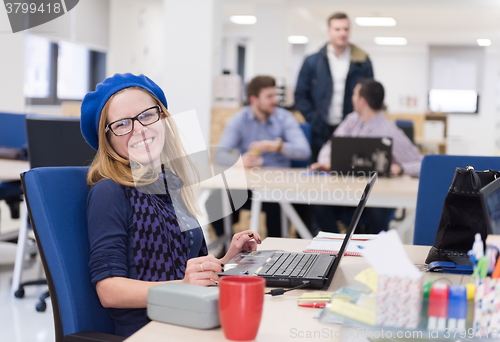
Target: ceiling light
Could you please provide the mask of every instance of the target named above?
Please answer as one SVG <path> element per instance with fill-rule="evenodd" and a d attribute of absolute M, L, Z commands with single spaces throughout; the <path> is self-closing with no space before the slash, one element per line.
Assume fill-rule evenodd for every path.
<path fill-rule="evenodd" d="M 257 19 L 255 16 L 249 15 L 232 15 L 234 16 L 230 16 L 230 21 L 236 24 L 245 25 L 252 25 L 256 23 Z"/>
<path fill-rule="evenodd" d="M 375 37 L 374 41 L 375 41 L 376 44 L 381 45 L 406 45 L 407 43 L 407 39 L 402 37 Z"/>
<path fill-rule="evenodd" d="M 305 36 L 300 36 L 301 35 L 297 36 L 289 36 L 288 38 L 288 42 L 292 44 L 304 44 L 308 43 L 309 39 Z"/>
<path fill-rule="evenodd" d="M 490 46 L 491 44 L 491 40 L 489 39 L 477 39 L 477 42 L 479 46 Z"/>
<path fill-rule="evenodd" d="M 360 26 L 394 26 L 396 25 L 396 21 L 394 18 L 388 17 L 356 17 L 355 20 L 356 24 Z"/>

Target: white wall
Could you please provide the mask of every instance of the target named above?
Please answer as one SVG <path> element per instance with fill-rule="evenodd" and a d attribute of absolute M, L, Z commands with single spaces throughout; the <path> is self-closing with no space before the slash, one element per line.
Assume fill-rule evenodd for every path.
<path fill-rule="evenodd" d="M 90 48 L 101 51 L 106 51 L 108 46 L 108 19 L 109 15 L 108 0 L 83 0 L 72 10 L 67 14 L 47 23 L 28 30 L 12 34 L 9 21 L 5 11 L 0 11 L 0 44 L 3 48 L 0 58 L 0 73 L 2 77 L 0 81 L 0 111 L 26 113 L 24 112 L 60 115 L 60 107 L 46 106 L 26 106 L 24 95 L 24 67 L 25 45 L 24 38 L 26 33 L 44 36 L 56 41 L 61 40 L 70 41 L 86 45 Z"/>
<path fill-rule="evenodd" d="M 1 10 L 0 13 L 0 45 L 2 48 L 2 53 L 0 53 L 0 111 L 5 112 L 24 112 L 24 98 L 23 94 L 24 78 L 24 33 L 20 32 L 15 34 L 11 33 L 12 32 L 6 11 Z"/>
<path fill-rule="evenodd" d="M 71 11 L 64 15 L 46 23 L 28 30 L 27 33 L 43 36 L 56 41 L 62 40 L 82 44 L 92 49 L 100 51 L 106 51 L 109 43 L 108 27 L 109 15 L 109 0 L 85 0 L 78 3 Z"/>
<path fill-rule="evenodd" d="M 215 35 L 221 32 L 214 27 L 220 23 L 215 19 L 219 16 L 220 0 L 164 0 L 163 21 L 165 28 L 165 36 L 164 41 L 166 52 L 163 63 L 165 76 L 161 85 L 169 101 L 169 110 L 174 114 L 193 109 L 196 110 L 205 142 L 210 142 L 210 124 L 212 101 L 212 92 L 213 72 L 217 65 L 214 61 L 214 54 L 219 61 L 219 53 L 215 54 L 214 47 L 221 43 L 214 44 L 215 40 L 220 43 L 221 37 Z"/>
<path fill-rule="evenodd" d="M 479 78 L 481 82 L 478 86 L 480 93 L 479 111 L 478 114 L 451 114 L 448 119 L 449 153 L 454 154 L 481 155 L 498 155 L 498 149 L 495 148 L 495 141 L 499 135 L 499 131 L 497 127 L 499 123 L 499 108 L 497 108 L 497 97 L 500 93 L 498 88 L 500 77 L 500 49 L 489 48 L 485 50 L 480 62 L 483 67 L 483 71 Z"/>
<path fill-rule="evenodd" d="M 374 72 L 374 77 L 384 85 L 386 94 L 385 101 L 388 111 L 394 113 L 424 113 L 426 109 L 427 105 L 428 63 L 428 51 L 427 47 L 414 48 L 400 47 L 381 47 L 379 48 L 373 48 L 367 51 L 372 61 Z M 416 104 L 412 101 L 408 101 L 408 99 L 416 98 Z"/>
<path fill-rule="evenodd" d="M 256 75 L 269 75 L 274 77 L 284 79 L 287 75 L 287 62 L 289 54 L 287 40 L 287 26 L 288 18 L 287 14 L 288 8 L 283 0 L 277 2 L 261 3 L 256 9 L 257 22 L 254 26 L 254 34 L 253 38 L 254 48 L 254 70 Z"/>
<path fill-rule="evenodd" d="M 187 1 L 175 0 L 153 1 L 111 0 L 110 21 L 110 46 L 107 67 L 107 74 L 130 72 L 136 74 L 145 74 L 158 84 L 164 91 L 169 105 L 169 110 L 174 114 L 193 109 L 197 111 L 205 141 L 209 140 L 212 82 L 213 72 L 220 67 L 220 52 L 215 53 L 215 47 L 220 47 L 220 43 L 214 44 L 213 34 L 222 31 L 216 27 L 214 18 L 220 11 L 216 11 L 217 1 L 191 0 Z"/>
<path fill-rule="evenodd" d="M 107 58 L 107 76 L 111 76 L 117 73 L 145 74 L 159 84 L 164 83 L 165 45 L 164 12 L 162 2 L 147 0 L 142 1 L 124 0 L 110 0 L 109 30 L 109 50 Z"/>

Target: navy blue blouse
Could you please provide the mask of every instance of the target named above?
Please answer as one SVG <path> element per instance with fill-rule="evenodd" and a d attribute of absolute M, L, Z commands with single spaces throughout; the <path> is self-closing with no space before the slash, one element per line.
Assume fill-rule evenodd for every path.
<path fill-rule="evenodd" d="M 134 261 L 132 244 L 133 240 L 133 228 L 132 209 L 128 198 L 120 185 L 109 179 L 105 179 L 95 184 L 90 190 L 87 203 L 87 218 L 90 248 L 90 258 L 89 265 L 91 280 L 94 285 L 104 279 L 111 277 L 122 277 L 136 279 L 137 273 Z M 110 308 L 109 312 L 115 324 L 115 334 L 123 336 L 129 336 L 147 324 L 149 320 L 145 309 L 116 309 Z M 186 231 L 189 244 L 189 258 L 198 257 L 202 245 L 203 235 L 201 227 Z M 166 202 L 167 206 L 172 204 Z"/>

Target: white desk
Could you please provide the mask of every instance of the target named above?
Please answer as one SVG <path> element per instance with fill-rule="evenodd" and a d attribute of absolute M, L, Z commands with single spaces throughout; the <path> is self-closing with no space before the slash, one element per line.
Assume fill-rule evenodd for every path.
<path fill-rule="evenodd" d="M 297 307 L 297 298 L 307 290 L 295 290 L 280 296 L 273 297 L 265 295 L 263 315 L 256 341 L 291 341 L 304 340 L 311 341 L 315 339 L 298 339 L 296 332 L 301 331 L 320 331 L 326 328 L 335 331 L 341 328 L 337 325 L 324 325 L 311 316 L 319 309 Z M 226 341 L 221 328 L 209 330 L 198 330 L 156 322 L 151 322 L 132 336 L 125 342 L 188 341 L 199 341 L 210 342 Z M 331 285 L 328 291 L 334 291 L 343 286 L 350 284 L 355 276 L 368 266 L 363 258 L 346 256 L 342 260 Z M 289 251 L 302 251 L 310 241 L 299 239 L 289 239 L 267 238 L 258 249 L 283 249 Z M 429 250 L 430 246 L 405 246 L 411 260 L 417 264 L 422 264 Z M 462 283 L 468 280 L 469 276 L 455 275 L 449 275 L 445 277 L 456 283 Z M 429 274 L 425 276 L 430 280 L 442 278 L 442 274 Z M 340 340 L 328 338 L 324 341 Z"/>
<path fill-rule="evenodd" d="M 0 159 L 0 181 L 14 181 L 20 179 L 20 174 L 30 169 L 29 161 L 12 160 L 6 159 Z"/>
<path fill-rule="evenodd" d="M 304 169 L 266 169 L 255 169 L 247 172 L 247 181 L 253 193 L 251 213 L 251 230 L 258 231 L 258 217 L 261 210 L 262 202 L 275 202 L 279 203 L 284 213 L 293 223 L 302 238 L 312 238 L 309 231 L 294 209 L 291 203 L 326 205 L 334 205 L 357 206 L 366 184 L 370 180 L 366 177 L 362 178 L 322 175 L 307 175 Z M 379 178 L 373 188 L 366 207 L 403 208 L 414 209 L 416 205 L 418 186 L 418 179 L 406 176 L 393 178 Z M 401 225 L 401 231 L 409 229 L 414 222 L 414 213 L 412 209 Z"/>
<path fill-rule="evenodd" d="M 301 237 L 308 239 L 313 237 L 290 203 L 357 206 L 366 184 L 368 181 L 368 177 L 363 178 L 322 175 L 307 175 L 306 169 L 294 168 L 255 168 L 245 170 L 246 179 L 235 171 L 228 171 L 225 176 L 231 180 L 228 185 L 232 189 L 249 189 L 253 192 L 250 229 L 258 232 L 259 218 L 262 202 L 275 202 L 280 204 L 283 212 L 293 223 Z M 367 207 L 404 208 L 409 209 L 404 221 L 400 225 L 399 232 L 403 233 L 414 224 L 415 211 L 418 189 L 418 179 L 407 176 L 392 178 L 378 178 L 367 203 Z M 224 189 L 224 183 L 218 177 L 202 183 L 202 187 Z M 225 215 L 225 231 L 230 233 L 230 217 Z M 230 213 L 229 204 L 224 199 L 222 204 L 224 213 Z M 287 230 L 283 219 L 282 236 L 286 237 Z"/>

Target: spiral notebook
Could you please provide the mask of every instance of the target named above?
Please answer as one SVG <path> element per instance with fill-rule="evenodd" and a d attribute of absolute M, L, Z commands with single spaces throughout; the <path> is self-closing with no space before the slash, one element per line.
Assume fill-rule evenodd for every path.
<path fill-rule="evenodd" d="M 336 254 L 340 249 L 345 238 L 345 234 L 341 234 L 325 232 L 320 231 L 317 236 L 313 238 L 312 242 L 307 246 L 304 252 L 309 253 L 332 253 Z M 360 251 L 365 245 L 367 241 L 374 239 L 378 236 L 374 234 L 352 234 L 351 243 L 347 247 L 344 255 L 353 256 L 361 256 Z"/>

